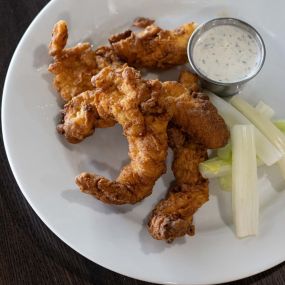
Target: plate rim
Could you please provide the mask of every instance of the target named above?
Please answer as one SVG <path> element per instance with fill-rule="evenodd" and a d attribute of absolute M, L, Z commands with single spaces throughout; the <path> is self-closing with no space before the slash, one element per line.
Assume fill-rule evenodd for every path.
<path fill-rule="evenodd" d="M 86 255 L 80 252 L 61 235 L 45 218 L 35 204 L 31 200 L 29 196 L 26 192 L 22 184 L 20 176 L 17 171 L 12 158 L 11 157 L 11 150 L 7 142 L 8 138 L 6 127 L 6 119 L 7 117 L 5 109 L 8 95 L 8 83 L 11 79 L 11 75 L 14 68 L 17 55 L 31 30 L 36 23 L 36 22 L 40 20 L 42 15 L 47 12 L 54 5 L 63 0 L 52 0 L 45 4 L 29 25 L 19 41 L 11 58 L 4 82 L 2 95 L 1 114 L 1 123 L 3 139 L 3 143 L 9 165 L 17 184 L 23 195 L 35 213 L 41 220 L 60 240 L 66 244 L 73 250 L 90 261 L 111 271 L 127 277 L 147 282 L 158 284 L 166 284 L 189 285 L 189 282 L 185 283 L 170 282 L 151 279 L 139 275 L 133 274 L 129 271 L 124 272 L 115 269 L 111 266 L 102 262 L 98 262 L 93 260 Z M 214 280 L 210 282 L 201 282 L 195 284 L 203 285 L 218 284 L 240 280 L 248 277 L 253 276 L 277 266 L 285 261 L 285 256 L 272 263 L 260 267 L 250 273 L 244 273 L 238 277 L 234 276 L 231 278 L 219 278 L 219 280 Z M 100 1 L 102 0 L 95 0 Z"/>

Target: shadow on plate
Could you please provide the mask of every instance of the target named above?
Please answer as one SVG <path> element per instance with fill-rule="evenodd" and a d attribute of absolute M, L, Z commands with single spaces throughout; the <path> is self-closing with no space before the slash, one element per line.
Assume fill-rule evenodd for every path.
<path fill-rule="evenodd" d="M 99 170 L 99 172 L 108 172 L 108 178 L 111 180 L 115 180 L 119 175 L 123 167 L 127 165 L 128 164 L 130 160 L 128 159 L 122 161 L 120 169 L 117 169 L 112 166 L 109 164 L 105 162 L 102 162 L 94 159 L 90 162 L 95 166 L 93 167 Z"/>
<path fill-rule="evenodd" d="M 232 232 L 234 232 L 233 225 L 233 219 L 231 201 L 231 194 L 230 192 L 226 192 L 221 190 L 217 179 L 212 179 L 211 181 L 210 179 L 209 190 L 209 195 L 210 193 L 209 201 L 206 203 L 211 203 L 211 196 L 216 196 L 218 207 L 219 214 L 224 224 L 230 228 Z"/>
<path fill-rule="evenodd" d="M 43 79 L 48 85 L 48 89 L 51 94 L 55 97 L 57 104 L 61 109 L 64 103 L 59 94 L 58 94 L 53 86 L 53 80 L 54 76 L 50 73 L 48 71 L 48 67 L 49 65 L 52 61 L 52 57 L 49 56 L 48 51 L 48 41 L 46 45 L 42 44 L 36 47 L 33 52 L 34 57 L 33 66 L 34 67 L 40 72 Z M 59 121 L 59 118 L 55 118 L 56 122 L 56 125 Z"/>
<path fill-rule="evenodd" d="M 272 187 L 276 192 L 283 192 L 284 189 L 285 191 L 285 181 L 282 176 L 281 172 L 278 166 L 276 165 L 274 165 L 270 167 L 264 167 L 260 168 L 259 173 L 260 171 L 260 175 L 265 175 Z"/>

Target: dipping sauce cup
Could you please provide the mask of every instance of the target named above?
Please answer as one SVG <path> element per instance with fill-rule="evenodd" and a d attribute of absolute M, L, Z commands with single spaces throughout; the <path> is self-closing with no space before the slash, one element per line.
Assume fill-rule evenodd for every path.
<path fill-rule="evenodd" d="M 189 39 L 187 52 L 190 65 L 193 70 L 200 78 L 203 87 L 221 96 L 230 96 L 238 93 L 245 83 L 257 75 L 264 64 L 266 51 L 264 43 L 259 33 L 251 26 L 245 22 L 234 18 L 217 18 L 200 25 L 193 33 Z"/>

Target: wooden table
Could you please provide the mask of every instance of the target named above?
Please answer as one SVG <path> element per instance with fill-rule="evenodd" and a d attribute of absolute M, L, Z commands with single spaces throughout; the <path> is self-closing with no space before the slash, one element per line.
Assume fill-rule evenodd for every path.
<path fill-rule="evenodd" d="M 0 285 L 19 284 L 96 284 L 137 285 L 150 284 L 125 277 L 103 268 L 88 260 L 67 246 L 49 230 L 33 211 L 23 196 L 15 181 L 7 160 L 3 144 L 1 139 L 0 150 L 0 246 Z M 48 1 L 44 0 L 0 0 L 0 85 L 2 89 L 5 77 L 10 60 L 18 42 L 28 26 L 37 14 Z M 230 284 L 285 284 L 285 262 L 277 267 L 255 276 Z M 207 274 L 207 268 L 204 273 Z"/>

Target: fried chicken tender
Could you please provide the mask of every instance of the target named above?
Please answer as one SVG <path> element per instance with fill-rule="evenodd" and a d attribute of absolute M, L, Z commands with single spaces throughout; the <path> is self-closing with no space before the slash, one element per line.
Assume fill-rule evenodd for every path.
<path fill-rule="evenodd" d="M 68 30 L 66 22 L 62 20 L 61 20 L 54 26 L 52 34 L 52 39 L 49 45 L 49 54 L 52 56 L 60 56 L 66 45 L 68 37 Z"/>
<path fill-rule="evenodd" d="M 155 207 L 148 222 L 148 229 L 153 238 L 170 242 L 176 238 L 186 235 L 194 235 L 195 229 L 193 222 L 193 215 L 204 203 L 208 201 L 208 181 L 202 177 L 198 169 L 199 163 L 207 159 L 207 151 L 204 146 L 194 142 L 192 142 L 188 135 L 184 133 L 176 127 L 168 128 L 168 134 L 169 144 L 174 153 L 174 158 L 172 168 L 174 175 L 176 179 L 175 186 L 171 188 L 165 199 L 161 200 Z"/>
<path fill-rule="evenodd" d="M 165 163 L 167 152 L 167 127 L 170 120 L 182 126 L 187 120 L 191 120 L 192 113 L 190 108 L 196 108 L 201 120 L 206 120 L 208 124 L 218 121 L 216 116 L 220 117 L 214 108 L 210 122 L 206 115 L 202 114 L 199 105 L 195 105 L 196 99 L 190 95 L 188 90 L 177 82 L 168 82 L 162 83 L 157 80 L 146 81 L 142 79 L 140 73 L 131 67 L 125 66 L 121 68 L 106 67 L 97 75 L 93 77 L 92 82 L 96 86 L 96 90 L 81 94 L 71 100 L 70 104 L 79 98 L 89 97 L 88 102 L 103 120 L 113 120 L 121 124 L 129 143 L 129 155 L 132 161 L 122 171 L 116 181 L 111 181 L 95 174 L 83 173 L 76 178 L 76 182 L 82 191 L 93 195 L 103 202 L 114 204 L 136 203 L 151 194 L 154 183 L 165 172 Z M 221 138 L 214 141 L 220 145 L 226 144 L 225 137 Z M 189 118 L 179 121 L 183 116 L 176 114 L 184 111 L 184 116 Z M 70 116 L 80 116 L 81 108 Z M 200 134 L 199 138 L 203 138 L 204 129 L 200 129 Z M 190 102 L 189 109 L 184 107 L 187 100 Z M 191 130 L 188 125 L 184 125 L 187 131 Z M 220 124 L 220 127 L 227 129 L 224 124 Z M 204 139 L 203 143 L 212 141 Z M 209 143 L 208 147 L 213 144 Z"/>
<path fill-rule="evenodd" d="M 219 116 L 216 109 L 211 103 L 206 96 L 201 93 L 192 93 L 196 90 L 195 77 L 189 73 L 188 75 L 183 75 L 184 80 L 187 77 L 187 83 L 180 81 L 187 86 L 191 83 L 192 89 L 187 89 L 181 84 L 175 81 L 171 82 L 147 81 L 139 79 L 140 83 L 151 89 L 155 86 L 160 90 L 156 92 L 152 92 L 151 98 L 144 102 L 142 100 L 141 105 L 145 110 L 148 108 L 154 113 L 159 113 L 163 108 L 171 113 L 172 121 L 202 144 L 208 148 L 217 148 L 221 147 L 227 143 L 229 136 L 229 132 L 222 117 Z M 113 116 L 109 116 L 101 117 L 96 107 L 102 109 L 104 104 L 104 109 L 110 113 L 109 109 L 117 102 L 111 101 L 105 104 L 103 100 L 101 104 L 93 102 L 95 100 L 92 92 L 78 95 L 65 105 L 63 122 L 59 125 L 58 129 L 60 133 L 64 134 L 68 141 L 75 143 L 79 142 L 93 133 L 95 127 L 108 127 L 114 125 L 116 120 Z M 138 119 L 132 113 L 132 121 L 134 125 Z M 128 97 L 127 93 L 123 96 Z M 94 82 L 97 88 L 99 86 Z M 114 81 L 113 85 L 117 84 Z"/>
<path fill-rule="evenodd" d="M 49 46 L 49 54 L 54 57 L 54 63 L 50 64 L 48 70 L 55 75 L 54 82 L 53 82 L 56 89 L 59 93 L 64 101 L 68 101 L 75 96 L 85 91 L 93 89 L 91 81 L 91 77 L 96 74 L 105 67 L 111 65 L 120 65 L 121 63 L 111 47 L 103 46 L 95 50 L 93 50 L 90 43 L 80 43 L 71 48 L 65 48 L 68 37 L 68 30 L 66 22 L 61 20 L 54 27 L 51 42 Z"/>
<path fill-rule="evenodd" d="M 109 67 L 101 71 L 93 80 L 97 88 L 94 92 L 94 105 L 96 106 L 98 114 L 104 119 L 114 118 L 117 122 L 121 124 L 129 144 L 129 154 L 131 161 L 128 165 L 124 167 L 116 181 L 111 181 L 104 177 L 95 174 L 83 173 L 76 178 L 76 182 L 82 191 L 93 195 L 98 199 L 106 203 L 115 204 L 136 203 L 151 194 L 155 181 L 164 173 L 166 168 L 165 163 L 167 152 L 167 126 L 170 119 L 170 114 L 165 110 L 161 110 L 160 114 L 152 114 L 149 110 L 145 111 L 141 103 L 154 96 L 157 91 L 154 85 L 151 90 L 146 81 L 142 81 L 138 72 L 132 68 L 125 66 L 122 70 L 115 70 Z"/>
<path fill-rule="evenodd" d="M 202 93 L 196 93 L 194 92 L 190 95 L 189 91 L 181 84 L 171 81 L 162 83 L 164 91 L 166 97 L 172 97 L 175 105 L 172 121 L 174 124 L 181 127 L 183 131 L 189 134 L 196 139 L 196 140 L 207 148 L 212 149 L 218 148 L 226 144 L 229 138 L 229 132 L 222 117 L 218 113 L 216 109 L 209 100 L 208 96 Z"/>
<path fill-rule="evenodd" d="M 201 92 L 201 89 L 198 75 L 192 73 L 186 70 L 182 70 L 180 73 L 178 81 L 180 83 L 192 94 L 194 92 Z"/>
<path fill-rule="evenodd" d="M 65 105 L 62 112 L 63 118 L 62 122 L 57 126 L 57 130 L 60 134 L 64 135 L 67 140 L 71 143 L 78 143 L 87 137 L 94 133 L 95 128 L 105 128 L 114 126 L 117 123 L 112 118 L 104 119 L 100 117 L 94 104 L 94 93 L 91 91 L 87 91 L 77 96 L 76 96 Z"/>
<path fill-rule="evenodd" d="M 202 145 L 192 142 L 189 135 L 185 133 L 180 129 L 172 124 L 168 128 L 168 143 L 174 153 L 174 157 L 172 165 L 172 169 L 176 180 L 174 184 L 170 189 L 165 199 L 161 200 L 152 212 L 148 224 L 148 229 L 151 235 L 156 239 L 171 242 L 176 238 L 186 235 L 195 235 L 195 227 L 193 224 L 193 215 L 208 199 L 208 185 L 207 180 L 203 179 L 198 168 L 199 163 L 207 159 L 207 151 Z M 182 70 L 179 77 L 179 82 L 191 93 L 200 91 L 199 80 L 197 76 L 185 70 Z"/>
<path fill-rule="evenodd" d="M 129 30 L 119 34 L 114 35 L 108 39 L 115 51 L 115 52 L 122 60 L 127 62 L 130 66 L 150 68 L 152 69 L 161 68 L 166 68 L 177 65 L 184 64 L 187 60 L 187 44 L 189 38 L 196 27 L 196 23 L 187 23 L 174 30 L 164 30 L 153 24 L 148 26 L 142 31 L 137 34 Z"/>

